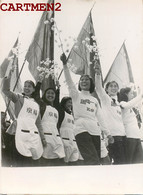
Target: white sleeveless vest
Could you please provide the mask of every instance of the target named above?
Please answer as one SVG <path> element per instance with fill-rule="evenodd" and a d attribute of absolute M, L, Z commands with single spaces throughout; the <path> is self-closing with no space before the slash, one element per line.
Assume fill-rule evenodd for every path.
<path fill-rule="evenodd" d="M 47 146 L 44 147 L 43 158 L 50 159 L 61 158 L 65 157 L 64 147 L 61 139 L 57 128 L 58 116 L 58 111 L 53 107 L 49 105 L 45 107 L 47 108 L 46 109 L 42 119 L 42 126 L 44 131 L 45 139 L 46 137 Z"/>
<path fill-rule="evenodd" d="M 37 103 L 32 99 L 30 99 L 24 98 L 24 103 L 22 108 L 19 113 L 17 120 L 17 125 L 15 138 L 16 140 L 16 147 L 19 153 L 24 156 L 28 157 L 32 157 L 34 159 L 39 159 L 41 156 L 43 152 L 43 148 L 40 136 L 36 125 L 35 124 L 36 121 L 39 113 L 39 107 Z"/>
<path fill-rule="evenodd" d="M 61 138 L 62 138 L 65 150 L 65 154 L 66 154 L 64 161 L 65 159 L 65 162 L 71 162 L 79 160 L 77 159 L 82 159 L 82 158 L 79 151 L 75 138 L 74 133 L 74 128 L 75 128 L 73 116 L 69 114 L 66 112 L 65 111 L 65 116 L 63 121 L 61 125 L 60 132 Z"/>

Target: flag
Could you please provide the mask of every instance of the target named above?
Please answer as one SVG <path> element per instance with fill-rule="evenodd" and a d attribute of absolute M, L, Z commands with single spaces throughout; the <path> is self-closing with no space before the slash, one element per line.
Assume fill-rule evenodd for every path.
<path fill-rule="evenodd" d="M 70 70 L 76 74 L 77 74 L 81 75 L 85 73 L 89 74 L 90 57 L 90 53 L 91 45 L 90 46 L 91 37 L 93 38 L 94 34 L 95 36 L 93 25 L 91 14 L 91 10 L 77 38 L 77 40 L 75 44 L 73 46 L 68 57 L 68 61 L 67 62 L 70 69 Z"/>
<path fill-rule="evenodd" d="M 48 59 L 51 61 L 53 61 L 54 57 L 54 31 L 52 28 L 52 27 L 54 24 L 54 19 L 53 21 L 54 15 L 54 11 L 49 11 L 51 12 L 44 11 L 42 15 L 37 28 L 33 39 L 32 42 L 29 47 L 28 51 L 25 57 L 26 59 L 29 63 L 29 69 L 36 81 L 38 80 L 39 70 L 38 72 L 37 67 L 42 63 L 40 62 L 45 61 Z M 43 91 L 45 87 L 46 89 L 46 78 L 43 83 Z M 49 0 L 49 4 L 53 3 L 53 0 Z"/>
<path fill-rule="evenodd" d="M 129 59 L 129 58 L 126 48 L 125 44 L 124 42 L 120 49 L 110 69 L 104 81 L 105 84 L 106 82 L 106 84 L 111 81 L 116 81 L 119 85 L 119 87 L 120 89 L 127 86 L 131 83 L 135 83 L 134 82 L 131 66 Z"/>
<path fill-rule="evenodd" d="M 4 78 L 6 75 L 6 71 L 8 74 L 8 69 L 10 66 L 9 67 L 10 59 L 11 58 L 15 57 L 14 56 L 14 49 L 15 51 L 18 45 L 18 39 L 17 39 L 13 46 L 13 50 L 12 48 L 9 53 L 7 59 L 6 57 L 0 67 L 0 78 Z"/>
<path fill-rule="evenodd" d="M 13 47 L 9 53 L 8 57 L 6 58 L 0 67 L 1 71 L 2 69 L 1 76 L 3 79 L 6 76 L 8 76 L 10 70 L 14 67 L 14 71 L 12 73 L 10 81 L 10 90 L 16 92 L 16 93 L 20 93 L 22 92 L 22 88 L 21 81 L 19 78 L 19 74 L 18 59 L 18 39 L 17 39 Z M 15 110 L 14 103 L 11 101 L 1 92 L 1 93 L 6 105 L 6 113 L 8 110 L 9 115 L 12 120 L 14 120 L 15 116 Z M 3 81 L 2 79 L 1 86 L 2 88 L 3 82 Z"/>
<path fill-rule="evenodd" d="M 82 75 L 84 74 L 88 74 L 93 80 L 94 83 L 95 79 L 95 67 L 98 67 L 101 71 L 101 66 L 99 56 L 96 38 L 95 35 L 91 13 L 91 11 L 90 11 L 86 20 L 78 36 L 77 41 L 73 46 L 69 55 L 67 63 L 70 70 L 76 74 Z M 92 95 L 98 99 L 98 100 L 100 104 L 100 100 L 95 90 Z"/>

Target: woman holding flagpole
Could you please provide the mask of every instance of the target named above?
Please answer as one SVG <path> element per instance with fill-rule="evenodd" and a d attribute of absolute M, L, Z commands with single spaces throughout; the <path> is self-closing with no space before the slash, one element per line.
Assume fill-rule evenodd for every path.
<path fill-rule="evenodd" d="M 84 160 L 84 164 L 87 165 L 99 165 L 100 163 L 100 155 L 101 147 L 100 142 L 101 130 L 103 130 L 108 137 L 110 142 L 113 142 L 113 140 L 106 128 L 104 124 L 104 119 L 103 119 L 101 110 L 98 102 L 96 98 L 94 98 L 91 94 L 94 90 L 94 85 L 92 79 L 87 75 L 82 75 L 79 82 L 79 88 L 78 86 L 79 92 L 76 88 L 71 78 L 71 77 L 67 64 L 67 60 L 65 54 L 63 53 L 61 57 L 61 61 L 63 62 L 63 66 L 65 77 L 68 87 L 70 96 L 71 96 L 73 104 L 73 110 L 75 122 L 75 136 L 79 150 Z"/>
<path fill-rule="evenodd" d="M 17 94 L 11 91 L 10 90 L 10 79 L 13 72 L 13 70 L 11 69 L 8 76 L 4 78 L 3 83 L 2 91 L 15 105 L 15 113 L 16 119 L 8 131 L 9 132 L 13 130 L 15 135 L 15 144 L 14 155 L 16 163 L 17 164 L 13 166 L 30 166 L 37 165 L 37 160 L 41 157 L 43 152 L 43 149 L 42 142 L 44 146 L 46 144 L 45 139 L 45 138 L 41 124 L 41 120 L 39 106 L 35 101 L 34 98 L 35 87 L 34 83 L 30 80 L 25 81 L 23 90 L 23 94 Z"/>

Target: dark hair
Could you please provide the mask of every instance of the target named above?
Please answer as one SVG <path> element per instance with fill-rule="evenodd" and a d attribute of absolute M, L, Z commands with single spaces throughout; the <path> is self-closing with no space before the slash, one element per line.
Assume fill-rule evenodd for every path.
<path fill-rule="evenodd" d="M 26 82 L 31 84 L 34 89 L 35 87 L 35 85 L 33 81 L 31 80 L 27 80 L 23 83 L 27 83 Z"/>
<path fill-rule="evenodd" d="M 65 105 L 68 100 L 72 100 L 71 97 L 65 96 L 67 97 L 63 97 L 60 104 L 62 108 L 66 109 L 65 106 Z"/>
<path fill-rule="evenodd" d="M 35 85 L 33 81 L 31 80 L 27 80 L 23 83 L 27 83 L 26 82 L 31 84 L 34 89 L 35 89 Z M 31 98 L 34 98 L 35 100 L 35 91 L 31 94 Z M 25 95 L 25 93 L 22 93 L 22 95 Z"/>
<path fill-rule="evenodd" d="M 48 105 L 50 105 L 50 103 L 46 98 L 46 94 L 48 90 L 53 90 L 56 96 L 56 92 L 55 89 L 51 88 L 47 88 L 44 93 L 42 97 L 42 100 Z"/>
<path fill-rule="evenodd" d="M 125 87 L 127 88 L 122 88 L 119 93 L 119 102 L 123 101 L 128 102 L 128 98 L 127 94 L 131 91 L 131 88 L 129 87 Z"/>
<path fill-rule="evenodd" d="M 67 109 L 65 105 L 67 101 L 72 100 L 72 98 L 68 96 L 64 97 L 63 97 L 60 104 L 61 108 L 62 109 L 68 113 L 71 114 L 72 110 Z M 71 109 L 72 109 L 72 108 L 71 107 Z"/>
<path fill-rule="evenodd" d="M 79 78 L 81 79 L 78 81 L 80 81 L 83 76 L 87 76 L 89 78 L 90 82 L 90 87 L 89 92 L 92 93 L 94 92 L 95 88 L 95 86 L 91 77 L 88 76 L 90 75 L 83 75 Z M 79 91 L 81 91 L 80 82 L 79 82 L 78 87 Z"/>
<path fill-rule="evenodd" d="M 115 81 L 110 81 L 112 82 L 108 82 L 105 87 L 105 90 L 108 95 L 108 91 L 107 91 L 109 86 L 111 85 L 109 84 L 115 83 L 117 86 L 119 90 L 119 86 L 117 82 Z"/>

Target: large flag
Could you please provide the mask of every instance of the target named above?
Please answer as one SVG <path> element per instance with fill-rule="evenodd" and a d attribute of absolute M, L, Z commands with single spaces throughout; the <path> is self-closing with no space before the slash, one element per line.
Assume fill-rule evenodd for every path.
<path fill-rule="evenodd" d="M 90 75 L 94 82 L 95 78 L 95 68 L 98 67 L 101 71 L 101 67 L 98 50 L 93 23 L 91 13 L 91 11 L 90 11 L 86 20 L 78 36 L 77 41 L 73 46 L 70 53 L 68 57 L 68 65 L 71 71 L 75 73 L 76 74 L 83 75 L 81 74 L 86 74 Z M 96 92 L 95 90 L 94 93 L 92 95 L 97 98 L 99 102 L 101 102 L 100 101 Z"/>
<path fill-rule="evenodd" d="M 43 61 L 47 61 L 47 59 L 51 61 L 53 61 L 54 57 L 54 32 L 52 28 L 52 27 L 54 24 L 54 11 L 49 11 L 51 12 L 44 11 L 42 15 L 37 28 L 33 39 L 31 44 L 25 57 L 26 59 L 29 63 L 29 69 L 36 81 L 38 80 L 39 70 L 38 72 L 37 68 L 41 63 Z M 43 84 L 43 91 L 47 86 L 46 79 L 44 84 L 44 81 Z M 53 0 L 49 0 L 48 4 L 49 3 L 53 3 Z"/>
<path fill-rule="evenodd" d="M 1 65 L 0 68 L 2 72 L 1 73 L 1 78 L 5 78 L 3 77 L 8 76 L 9 72 L 12 68 L 13 66 L 13 71 L 11 76 L 10 85 L 10 90 L 16 92 L 16 93 L 20 93 L 22 92 L 22 88 L 21 81 L 19 77 L 19 73 L 18 60 L 18 39 L 17 39 L 7 58 L 6 57 L 4 61 Z M 6 112 L 8 111 L 10 117 L 13 121 L 15 118 L 15 109 L 13 101 L 12 103 L 1 91 L 2 96 L 4 99 L 6 106 Z M 2 79 L 1 86 L 2 88 L 3 82 L 3 81 Z"/>
<path fill-rule="evenodd" d="M 91 64 L 90 54 L 92 49 L 92 45 L 91 42 L 96 42 L 95 38 L 95 34 L 94 30 L 93 25 L 91 14 L 91 10 L 77 38 L 77 40 L 75 44 L 74 44 L 68 57 L 68 65 L 71 70 L 72 71 L 76 74 L 77 74 L 81 75 L 85 73 L 90 74 L 90 62 Z"/>
<path fill-rule="evenodd" d="M 110 69 L 104 81 L 105 84 L 111 81 L 115 81 L 119 84 L 119 88 L 125 87 L 129 85 L 130 83 L 134 83 L 133 75 L 132 73 L 131 66 L 128 55 L 125 44 L 124 42 L 120 49 Z"/>

